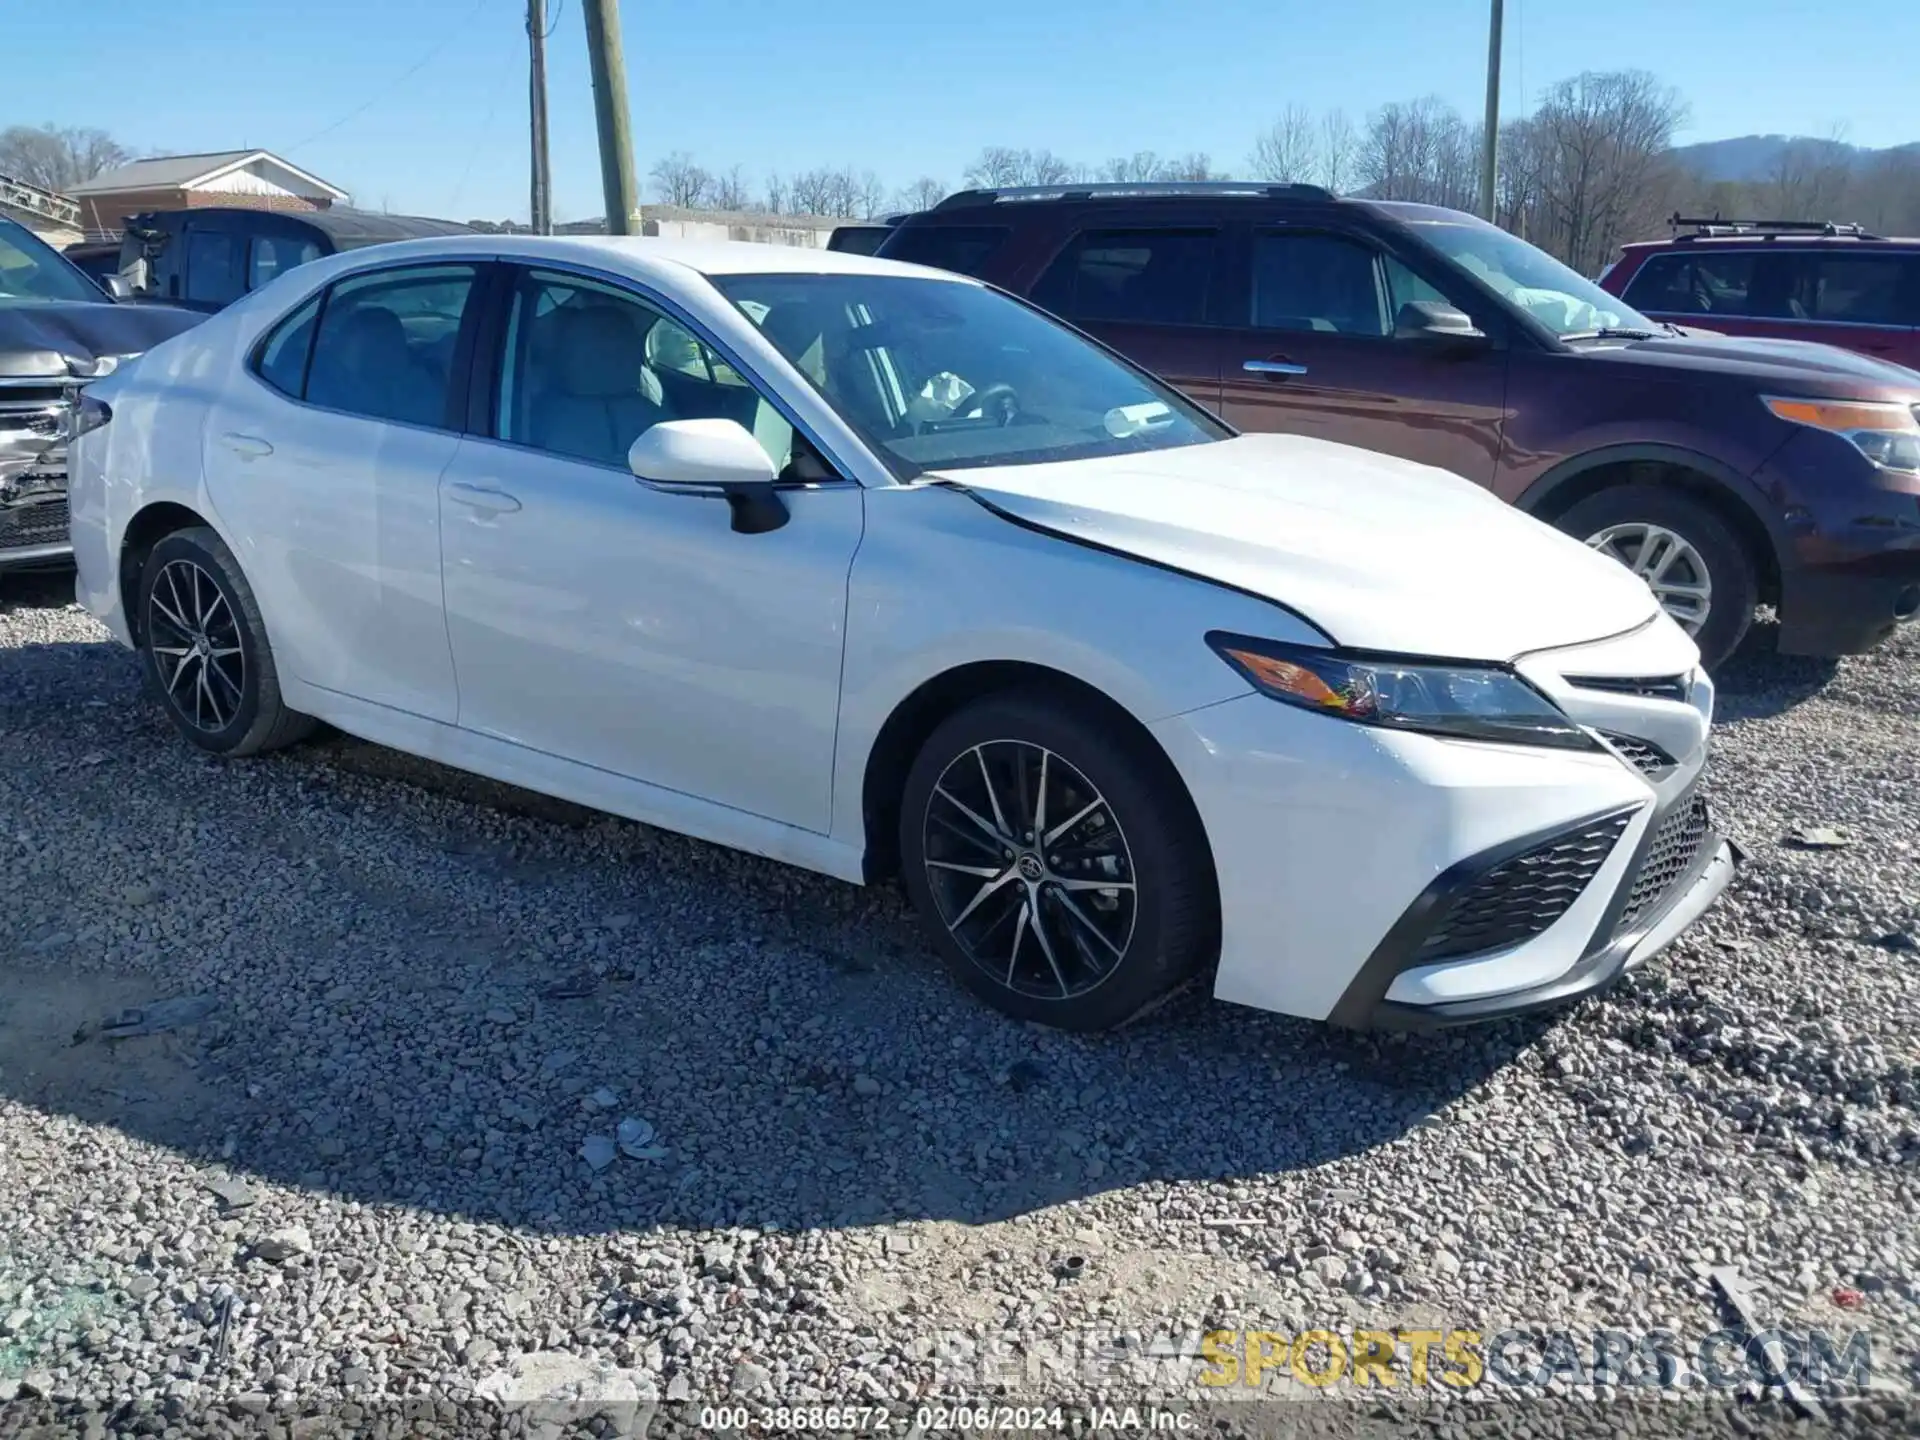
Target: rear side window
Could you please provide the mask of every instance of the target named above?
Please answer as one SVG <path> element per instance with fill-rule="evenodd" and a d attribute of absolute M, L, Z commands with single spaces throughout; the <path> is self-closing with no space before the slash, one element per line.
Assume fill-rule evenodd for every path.
<path fill-rule="evenodd" d="M 234 235 L 218 231 L 188 230 L 186 252 L 187 261 L 185 299 L 224 306 L 239 298 L 244 292 L 241 258 L 244 242 Z"/>
<path fill-rule="evenodd" d="M 1753 316 L 1762 313 L 1755 283 L 1756 256 L 1753 252 L 1729 251 L 1683 253 L 1670 250 L 1649 256 L 1632 278 L 1623 297 L 1633 307 L 1645 311 L 1699 315 Z"/>
<path fill-rule="evenodd" d="M 321 249 L 314 240 L 287 236 L 256 236 L 252 243 L 247 284 L 248 290 L 257 289 L 287 270 L 319 258 Z"/>
<path fill-rule="evenodd" d="M 930 226 L 903 226 L 886 237 L 881 248 L 885 258 L 932 267 L 979 278 L 1011 232 L 1007 227 L 981 226 Z"/>
<path fill-rule="evenodd" d="M 476 272 L 471 265 L 441 265 L 353 276 L 331 286 L 321 312 L 304 397 L 311 403 L 372 418 L 429 426 L 444 425 L 455 344 Z"/>
<path fill-rule="evenodd" d="M 316 295 L 284 319 L 271 331 L 258 353 L 255 372 L 272 387 L 291 398 L 302 398 L 308 357 L 311 351 L 316 319 L 320 306 L 320 297 Z"/>
<path fill-rule="evenodd" d="M 1130 229 L 1085 231 L 1057 258 L 1029 297 L 1040 306 L 1074 321 L 1159 324 L 1204 324 L 1218 233 L 1201 229 Z"/>

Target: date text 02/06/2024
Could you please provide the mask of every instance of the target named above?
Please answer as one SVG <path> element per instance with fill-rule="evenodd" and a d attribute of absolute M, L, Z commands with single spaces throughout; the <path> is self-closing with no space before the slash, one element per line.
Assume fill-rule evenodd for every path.
<path fill-rule="evenodd" d="M 921 1405 L 909 1412 L 881 1406 L 821 1405 L 761 1407 L 735 1404 L 702 1407 L 698 1417 L 700 1428 L 711 1431 L 747 1433 L 906 1433 L 911 1435 L 950 1432 L 1059 1432 L 1077 1421 L 1083 1430 L 1182 1433 L 1195 1428 L 1196 1417 L 1183 1411 L 1139 1406 L 1100 1406 L 1083 1414 L 1060 1407 L 950 1404 Z"/>

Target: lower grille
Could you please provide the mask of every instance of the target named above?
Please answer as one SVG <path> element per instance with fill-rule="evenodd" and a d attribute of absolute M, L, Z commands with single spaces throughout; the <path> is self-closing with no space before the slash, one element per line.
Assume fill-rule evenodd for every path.
<path fill-rule="evenodd" d="M 1601 737 L 1642 773 L 1652 778 L 1662 777 L 1674 769 L 1678 763 L 1660 747 L 1639 737 L 1602 730 Z"/>
<path fill-rule="evenodd" d="M 67 543 L 69 539 L 69 512 L 67 499 L 63 496 L 0 509 L 0 552 Z"/>
<path fill-rule="evenodd" d="M 1677 805 L 1658 825 L 1632 884 L 1615 933 L 1628 933 L 1639 919 L 1652 912 L 1667 897 L 1692 866 L 1710 833 L 1710 817 L 1705 799 L 1697 794 Z"/>
<path fill-rule="evenodd" d="M 1458 896 L 1423 943 L 1413 964 L 1424 964 L 1506 949 L 1536 937 L 1558 921 L 1582 894 L 1622 836 L 1631 816 L 1623 813 L 1555 838 L 1493 867 Z"/>

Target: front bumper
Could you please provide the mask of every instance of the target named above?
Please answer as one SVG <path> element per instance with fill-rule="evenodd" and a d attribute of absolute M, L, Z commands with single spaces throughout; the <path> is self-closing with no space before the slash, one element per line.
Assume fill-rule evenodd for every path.
<path fill-rule="evenodd" d="M 1409 913 L 1421 922 L 1416 933 L 1404 933 L 1398 925 L 1356 978 L 1329 1019 L 1356 1028 L 1430 1030 L 1515 1016 L 1557 1007 L 1609 989 L 1628 972 L 1661 951 L 1709 909 L 1730 882 L 1743 855 L 1733 843 L 1710 829 L 1680 877 L 1651 905 L 1624 923 L 1620 911 L 1645 866 L 1647 842 L 1658 830 L 1658 821 L 1648 831 L 1602 922 L 1578 963 L 1559 977 L 1523 989 L 1463 1000 L 1413 1003 L 1391 999 L 1396 980 L 1416 965 L 1417 948 L 1424 933 L 1424 914 L 1433 908 L 1424 894 Z"/>
<path fill-rule="evenodd" d="M 1695 806 L 1714 697 L 1692 644 L 1662 618 L 1630 636 L 1527 658 L 1518 668 L 1610 747 L 1573 751 L 1445 739 L 1354 725 L 1250 695 L 1163 720 L 1151 728 L 1187 784 L 1209 840 L 1220 897 L 1221 949 L 1213 990 L 1216 999 L 1357 1026 L 1455 1023 L 1551 1004 L 1596 987 L 1660 950 L 1714 901 L 1731 871 L 1734 854 Z M 1450 913 L 1441 901 L 1487 879 L 1476 905 Z"/>

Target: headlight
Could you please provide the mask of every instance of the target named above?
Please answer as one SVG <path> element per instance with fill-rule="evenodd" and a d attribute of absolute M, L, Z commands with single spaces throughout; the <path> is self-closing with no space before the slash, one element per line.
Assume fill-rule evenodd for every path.
<path fill-rule="evenodd" d="M 1461 738 L 1585 750 L 1599 750 L 1599 744 L 1532 686 L 1501 665 L 1439 664 L 1385 657 L 1359 656 L 1216 632 L 1206 637 L 1210 646 L 1262 693 L 1300 708 L 1363 724 Z"/>
<path fill-rule="evenodd" d="M 1834 401 L 1763 397 L 1768 410 L 1785 421 L 1831 432 L 1847 440 L 1876 466 L 1905 473 L 1920 472 L 1920 418 L 1911 405 L 1892 402 Z"/>

